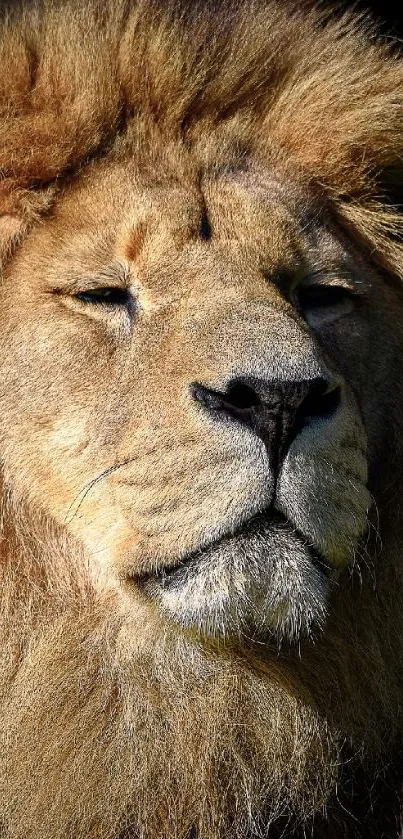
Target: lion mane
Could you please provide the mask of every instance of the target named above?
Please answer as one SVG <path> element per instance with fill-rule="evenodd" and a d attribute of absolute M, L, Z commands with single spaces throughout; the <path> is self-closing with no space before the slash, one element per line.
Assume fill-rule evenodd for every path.
<path fill-rule="evenodd" d="M 400 496 L 403 478 L 400 430 L 403 297 L 399 284 L 403 276 L 401 197 L 403 146 L 403 64 L 395 48 L 377 37 L 369 20 L 332 15 L 309 4 L 262 0 L 194 4 L 159 0 L 36 0 L 2 5 L 0 59 L 0 247 L 5 281 L 0 285 L 1 350 L 0 443 L 1 510 L 0 835 L 7 839 L 250 839 L 261 836 L 398 837 L 403 671 L 403 594 Z M 133 160 L 142 178 L 162 189 L 200 182 L 206 171 L 232 178 L 231 159 L 246 173 L 249 158 L 274 161 L 283 179 L 314 195 L 311 216 L 326 204 L 343 241 L 351 242 L 385 298 L 369 339 L 378 377 L 369 390 L 381 396 L 371 415 L 368 491 L 374 500 L 365 537 L 351 551 L 350 563 L 340 571 L 315 627 L 293 617 L 293 629 L 262 640 L 257 632 L 201 632 L 179 625 L 143 596 L 134 603 L 107 571 L 94 575 L 87 543 L 80 538 L 80 518 L 89 492 L 77 502 L 66 489 L 65 519 L 51 512 L 63 490 L 54 489 L 49 476 L 59 468 L 50 457 L 39 466 L 31 452 L 50 421 L 41 413 L 44 400 L 56 405 L 51 377 L 42 392 L 40 367 L 57 354 L 50 324 L 48 345 L 32 320 L 30 338 L 15 325 L 30 295 L 17 297 L 18 278 L 45 268 L 72 230 L 85 239 L 86 218 L 96 217 L 101 237 L 115 175 Z M 154 427 L 155 438 L 145 435 L 142 452 L 157 447 L 141 480 L 158 482 L 163 457 L 168 471 L 176 468 Z M 105 204 L 95 198 L 81 215 L 74 215 L 75 189 L 89 190 L 102 174 Z M 80 422 L 76 403 L 74 414 L 58 428 L 68 457 Z M 125 258 L 135 263 L 149 228 L 141 220 Z M 91 415 L 95 438 L 103 435 L 100 407 Z M 181 232 L 175 231 L 175 254 L 182 248 Z M 30 354 L 43 343 L 45 350 L 30 363 Z M 186 162 L 197 146 L 197 165 Z M 178 450 L 174 434 L 169 443 L 174 456 Z M 88 376 L 75 367 L 77 381 Z M 109 436 L 117 427 L 109 416 Z"/>

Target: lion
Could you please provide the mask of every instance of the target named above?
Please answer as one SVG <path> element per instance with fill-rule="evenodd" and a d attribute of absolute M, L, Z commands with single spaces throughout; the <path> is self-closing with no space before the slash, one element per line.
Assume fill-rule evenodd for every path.
<path fill-rule="evenodd" d="M 7 839 L 241 839 L 286 837 L 398 839 L 402 773 L 403 605 L 402 543 L 403 267 L 401 196 L 403 145 L 403 63 L 396 47 L 378 37 L 370 20 L 282 0 L 240 0 L 198 4 L 175 0 L 35 0 L 1 5 L 0 228 L 0 370 L 1 597 L 0 834 Z"/>

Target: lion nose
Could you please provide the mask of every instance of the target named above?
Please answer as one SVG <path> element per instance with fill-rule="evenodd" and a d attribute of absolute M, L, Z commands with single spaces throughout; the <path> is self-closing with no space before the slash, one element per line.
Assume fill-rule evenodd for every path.
<path fill-rule="evenodd" d="M 190 387 L 193 399 L 215 416 L 231 420 L 246 425 L 262 438 L 271 450 L 276 450 L 278 456 L 282 455 L 297 434 L 304 426 L 311 425 L 331 417 L 337 409 L 341 400 L 341 390 L 339 384 L 322 377 L 316 377 L 311 380 L 296 381 L 266 382 L 248 379 L 235 379 L 229 382 L 225 391 L 211 389 L 199 383 L 193 383 Z"/>

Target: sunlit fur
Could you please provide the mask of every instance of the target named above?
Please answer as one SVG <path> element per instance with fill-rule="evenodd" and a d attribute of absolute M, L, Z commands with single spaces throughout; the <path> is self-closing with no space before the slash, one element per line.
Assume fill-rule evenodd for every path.
<path fill-rule="evenodd" d="M 328 839 L 397 836 L 397 797 L 388 813 L 370 792 L 390 766 L 397 772 L 402 730 L 403 635 L 400 506 L 403 483 L 401 431 L 403 332 L 401 217 L 397 211 L 403 152 L 403 62 L 374 37 L 370 24 L 269 0 L 212 3 L 37 0 L 2 8 L 0 59 L 0 242 L 4 275 L 0 290 L 0 447 L 2 511 L 0 605 L 0 835 L 8 839 L 241 839 L 284 834 Z M 289 449 L 279 479 L 278 509 L 284 518 L 267 534 L 268 566 L 258 525 L 238 566 L 226 541 L 219 554 L 200 553 L 199 575 L 172 598 L 149 577 L 215 536 L 232 535 L 271 502 L 270 472 L 263 446 L 250 431 L 212 430 L 193 410 L 188 385 L 202 368 L 219 379 L 221 358 L 234 365 L 242 352 L 251 368 L 265 353 L 271 364 L 323 363 L 320 346 L 274 287 L 264 287 L 259 259 L 263 251 L 272 273 L 294 239 L 314 258 L 317 250 L 341 271 L 348 258 L 361 277 L 369 313 L 333 341 L 344 378 L 341 411 L 317 435 L 306 429 Z M 138 328 L 141 354 L 119 355 L 129 333 L 126 322 L 78 310 L 57 283 L 102 271 L 112 252 L 135 276 L 144 317 Z M 204 183 L 214 240 L 208 247 L 194 239 L 202 211 L 200 183 Z M 266 225 L 265 185 L 281 196 Z M 329 578 L 310 561 L 312 544 L 328 564 Z M 243 333 L 244 300 L 259 305 Z M 351 349 L 364 345 L 369 351 L 355 371 Z M 46 275 L 52 294 L 40 284 Z M 222 303 L 222 320 L 213 317 Z"/>

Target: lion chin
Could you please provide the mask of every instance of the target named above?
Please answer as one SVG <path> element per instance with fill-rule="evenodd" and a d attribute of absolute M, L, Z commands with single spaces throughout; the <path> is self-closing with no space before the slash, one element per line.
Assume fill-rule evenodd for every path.
<path fill-rule="evenodd" d="M 162 613 L 173 618 L 182 626 L 195 629 L 205 635 L 215 637 L 253 637 L 295 640 L 304 634 L 310 634 L 314 625 L 319 631 L 324 625 L 329 584 L 329 569 L 302 537 L 278 515 L 273 518 L 269 512 L 254 517 L 240 532 L 222 538 L 217 542 L 207 546 L 184 558 L 176 565 L 138 577 L 134 581 L 158 606 Z"/>
<path fill-rule="evenodd" d="M 34 0 L 22 4 L 4 0 L 0 22 L 0 838 L 14 839 L 399 839 L 401 815 L 403 719 L 403 536 L 401 504 L 403 489 L 403 290 L 403 60 L 367 21 L 284 0 L 245 0 L 190 3 L 186 0 Z"/>

